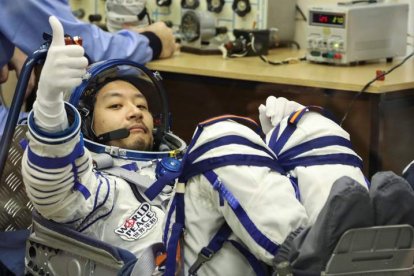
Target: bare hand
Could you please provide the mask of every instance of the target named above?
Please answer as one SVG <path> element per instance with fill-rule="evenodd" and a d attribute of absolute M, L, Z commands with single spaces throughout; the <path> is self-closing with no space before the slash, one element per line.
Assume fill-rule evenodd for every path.
<path fill-rule="evenodd" d="M 175 42 L 175 38 L 173 34 L 173 30 L 171 28 L 167 27 L 165 23 L 163 22 L 156 22 L 156 23 L 140 28 L 134 28 L 132 27 L 128 29 L 139 33 L 147 31 L 152 32 L 160 38 L 162 44 L 162 48 L 160 56 L 160 58 L 167 58 L 171 57 L 178 48 L 180 46 Z"/>
<path fill-rule="evenodd" d="M 9 63 L 9 69 L 11 70 L 15 70 L 16 74 L 16 76 L 18 79 L 20 75 L 23 68 L 23 66 L 27 58 L 26 54 L 23 53 L 20 49 L 16 47 L 12 58 Z M 30 77 L 26 90 L 25 98 L 27 98 L 34 89 L 35 85 L 35 77 L 33 72 L 32 70 Z"/>
<path fill-rule="evenodd" d="M 7 64 L 5 65 L 1 68 L 0 69 L 0 84 L 1 84 L 7 81 L 9 72 L 8 66 Z"/>

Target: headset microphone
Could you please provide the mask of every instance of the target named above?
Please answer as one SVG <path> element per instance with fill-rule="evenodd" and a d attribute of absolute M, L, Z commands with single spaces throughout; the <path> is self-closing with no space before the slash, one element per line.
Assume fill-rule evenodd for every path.
<path fill-rule="evenodd" d="M 107 132 L 98 136 L 97 137 L 97 141 L 101 143 L 105 143 L 112 140 L 115 140 L 127 138 L 129 136 L 130 132 L 127 128 L 122 128 L 113 131 Z"/>

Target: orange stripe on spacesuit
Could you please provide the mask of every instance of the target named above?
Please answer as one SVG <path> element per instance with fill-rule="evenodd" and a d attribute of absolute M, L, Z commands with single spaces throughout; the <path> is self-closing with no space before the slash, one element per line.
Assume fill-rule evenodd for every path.
<path fill-rule="evenodd" d="M 290 118 L 289 123 L 292 123 L 293 124 L 298 116 L 300 115 L 303 110 L 300 110 L 296 111 L 294 115 Z"/>
<path fill-rule="evenodd" d="M 256 125 L 258 124 L 253 120 L 250 118 L 241 116 L 226 114 L 228 115 L 223 115 L 211 118 L 212 119 L 208 119 L 200 123 L 200 124 L 204 124 L 220 119 L 222 119 L 229 118 L 227 119 L 238 118 L 247 120 Z"/>
<path fill-rule="evenodd" d="M 164 263 L 167 257 L 167 253 L 165 252 L 161 254 L 160 254 L 155 257 L 155 265 L 159 267 Z"/>
<path fill-rule="evenodd" d="M 155 265 L 158 267 L 160 267 L 164 265 L 167 258 L 167 254 L 168 253 L 164 252 L 155 257 Z M 179 271 L 183 268 L 179 267 L 181 266 L 181 246 L 181 242 L 179 242 L 177 247 L 176 254 L 176 264 L 177 266 L 176 270 Z"/>

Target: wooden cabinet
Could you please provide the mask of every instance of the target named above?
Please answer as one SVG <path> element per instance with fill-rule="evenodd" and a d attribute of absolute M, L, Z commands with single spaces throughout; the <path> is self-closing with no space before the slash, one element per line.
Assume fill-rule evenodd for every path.
<path fill-rule="evenodd" d="M 306 105 L 319 105 L 329 110 L 340 121 L 352 101 L 365 84 L 375 77 L 376 70 L 387 70 L 400 61 L 389 63 L 382 62 L 353 66 L 335 66 L 303 62 L 295 64 L 272 66 L 263 62 L 259 58 L 254 57 L 225 60 L 218 56 L 203 56 L 181 53 L 170 59 L 155 61 L 148 64 L 149 68 L 160 71 L 168 95 L 172 117 L 172 130 L 186 141 L 190 140 L 197 123 L 213 116 L 225 114 L 232 114 L 248 116 L 258 121 L 258 107 L 269 95 L 282 96 Z M 395 70 L 382 81 L 375 81 L 365 93 L 357 96 L 343 126 L 350 133 L 352 142 L 356 151 L 364 160 L 364 171 L 369 177 L 378 170 L 392 170 L 399 174 L 402 170 L 414 157 L 414 60 L 409 60 L 406 64 Z M 278 49 L 273 52 L 269 59 L 279 60 L 289 57 L 300 57 L 304 52 L 294 50 Z"/>

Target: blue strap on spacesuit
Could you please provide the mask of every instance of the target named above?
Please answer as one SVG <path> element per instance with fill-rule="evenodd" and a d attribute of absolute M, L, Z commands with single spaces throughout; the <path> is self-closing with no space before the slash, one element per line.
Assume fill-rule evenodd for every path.
<path fill-rule="evenodd" d="M 353 154 L 342 153 L 340 154 L 335 154 L 317 155 L 306 157 L 295 157 L 301 154 L 308 152 L 314 149 L 321 148 L 334 145 L 346 147 L 352 150 L 352 146 L 350 141 L 342 137 L 333 135 L 313 139 L 296 146 L 280 154 L 281 151 L 289 139 L 296 130 L 297 124 L 306 112 L 313 111 L 322 112 L 322 109 L 317 107 L 311 106 L 313 107 L 307 107 L 291 114 L 288 119 L 288 124 L 279 137 L 280 125 L 277 126 L 271 136 L 269 146 L 275 153 L 278 157 L 279 162 L 285 171 L 289 171 L 298 166 L 311 166 L 329 164 L 340 164 L 354 166 L 362 169 L 362 160 L 357 156 Z"/>
<path fill-rule="evenodd" d="M 73 190 L 78 191 L 87 199 L 91 196 L 91 194 L 87 187 L 80 183 L 78 175 L 78 167 L 75 162 L 78 158 L 83 156 L 85 152 L 84 149 L 84 142 L 82 133 L 79 132 L 81 122 L 79 118 L 76 114 L 78 114 L 76 110 L 72 105 L 65 103 L 65 109 L 67 113 L 73 115 L 73 121 L 68 128 L 60 132 L 54 133 L 49 133 L 44 131 L 36 125 L 33 110 L 29 115 L 28 119 L 29 131 L 33 132 L 42 137 L 54 138 L 59 140 L 54 142 L 48 141 L 43 141 L 42 138 L 37 137 L 42 143 L 53 144 L 66 142 L 78 135 L 80 135 L 80 139 L 70 154 L 62 157 L 45 157 L 35 154 L 28 146 L 27 155 L 29 161 L 37 166 L 47 169 L 56 169 L 63 168 L 68 165 L 72 165 L 72 170 L 74 181 Z M 35 170 L 39 170 L 36 167 Z"/>
<path fill-rule="evenodd" d="M 218 192 L 221 198 L 223 198 L 227 201 L 246 230 L 254 240 L 266 250 L 272 254 L 276 254 L 279 245 L 276 244 L 269 240 L 265 235 L 260 232 L 248 216 L 235 197 L 225 187 L 218 178 L 216 174 L 211 169 L 210 171 L 204 172 L 204 174 Z M 167 233 L 174 208 L 176 212 L 176 221 L 173 225 L 170 239 L 167 243 L 167 255 L 170 262 L 166 264 L 166 275 L 170 275 L 174 275 L 176 251 L 177 249 L 179 239 L 183 231 L 184 225 L 184 193 L 176 193 L 176 195 L 173 199 L 170 209 L 167 215 L 166 229 L 164 233 L 164 239 L 166 242 Z M 255 260 L 250 256 L 246 256 L 247 259 L 253 262 L 251 267 L 260 267 L 251 260 Z M 214 167 L 216 168 L 227 165 L 222 163 L 216 162 Z M 268 162 L 272 162 L 269 164 L 269 168 L 273 162 L 268 160 L 260 164 L 264 166 Z M 198 167 L 198 174 L 203 173 L 203 167 Z M 182 175 L 183 179 L 188 180 L 190 177 Z M 248 161 L 244 163 L 244 165 L 249 165 Z M 167 271 L 172 271 L 171 274 L 167 273 Z"/>
<path fill-rule="evenodd" d="M 168 185 L 176 179 L 181 175 L 181 171 L 177 172 L 170 172 L 164 175 L 159 178 L 147 189 L 146 189 L 144 193 L 146 197 L 150 200 L 154 200 L 161 192 L 164 188 L 164 187 Z"/>
<path fill-rule="evenodd" d="M 80 140 L 76 145 L 71 153 L 63 157 L 46 157 L 40 156 L 36 154 L 32 151 L 30 147 L 28 147 L 27 155 L 30 162 L 42 168 L 49 169 L 55 169 L 62 168 L 68 165 L 72 165 L 72 170 L 74 178 L 74 184 L 73 189 L 80 192 L 87 200 L 91 195 L 90 191 L 83 184 L 79 182 L 78 169 L 75 163 L 76 159 L 84 155 L 84 148 L 82 136 Z"/>
<path fill-rule="evenodd" d="M 223 184 L 217 175 L 212 171 L 205 171 L 203 174 L 213 186 L 216 191 L 218 191 L 220 198 L 224 198 L 228 203 L 245 229 L 254 241 L 267 251 L 275 256 L 279 248 L 278 244 L 273 242 L 266 237 L 255 225 L 238 201 L 232 194 Z M 190 267 L 189 271 L 190 275 L 195 275 L 198 270 L 203 264 L 211 259 L 214 255 L 217 252 L 223 247 L 224 242 L 228 241 L 244 256 L 258 276 L 266 275 L 261 262 L 250 252 L 238 242 L 228 239 L 232 232 L 231 228 L 225 223 L 219 230 L 211 240 L 207 246 L 202 248 L 198 255 L 198 257 L 194 264 Z"/>
<path fill-rule="evenodd" d="M 298 166 L 313 166 L 318 165 L 335 164 L 350 165 L 362 169 L 362 160 L 356 156 L 351 154 L 328 154 L 319 156 L 319 155 L 304 157 L 299 157 L 294 159 L 283 161 L 282 166 L 288 171 L 293 169 Z"/>
<path fill-rule="evenodd" d="M 192 177 L 201 173 L 202 172 L 229 165 L 245 165 L 263 167 L 267 167 L 282 174 L 284 173 L 283 169 L 277 164 L 275 160 L 267 157 L 253 155 L 243 154 L 232 154 L 229 155 L 211 158 L 190 165 L 184 166 L 181 178 L 185 182 Z"/>
<path fill-rule="evenodd" d="M 197 164 L 189 163 L 185 163 L 181 171 L 167 174 L 160 178 L 152 185 L 145 191 L 145 195 L 151 200 L 152 200 L 161 192 L 163 188 L 174 180 L 178 178 L 180 182 L 185 182 L 192 177 L 201 173 L 207 170 L 210 170 L 228 165 L 246 165 L 263 166 L 268 167 L 277 172 L 284 174 L 283 169 L 277 164 L 275 159 L 270 158 L 262 156 L 251 155 L 243 154 L 235 154 L 231 155 L 223 156 L 207 159 L 196 163 Z M 191 155 L 190 159 L 195 158 L 196 156 Z M 212 143 L 214 144 L 214 140 Z"/>
<path fill-rule="evenodd" d="M 279 246 L 278 244 L 273 242 L 264 235 L 255 225 L 238 201 L 234 196 L 225 186 L 219 178 L 216 173 L 212 171 L 204 172 L 204 175 L 209 181 L 212 184 L 214 189 L 225 199 L 236 215 L 240 222 L 255 242 L 271 254 L 274 255 L 277 253 Z"/>
<path fill-rule="evenodd" d="M 282 174 L 286 173 L 277 162 L 276 157 L 272 154 L 273 158 L 269 157 L 245 154 L 231 154 L 223 156 L 209 158 L 195 163 L 193 162 L 196 160 L 209 149 L 231 144 L 236 144 L 249 146 L 265 152 L 271 154 L 267 149 L 251 142 L 250 140 L 236 136 L 230 136 L 226 137 L 222 137 L 207 143 L 192 153 L 187 152 L 183 159 L 183 166 L 179 172 L 170 173 L 158 179 L 145 193 L 149 199 L 153 199 L 162 189 L 166 184 L 179 177 L 179 181 L 184 183 L 194 176 L 213 169 L 229 165 L 249 165 L 254 166 L 267 167 Z"/>
<path fill-rule="evenodd" d="M 207 246 L 202 248 L 198 255 L 196 262 L 190 267 L 189 271 L 189 275 L 197 275 L 197 271 L 203 264 L 211 259 L 223 246 L 224 242 L 228 242 L 232 244 L 247 260 L 257 275 L 265 275 L 263 267 L 259 260 L 250 252 L 243 246 L 239 243 L 233 240 L 228 239 L 232 232 L 231 228 L 229 227 L 227 223 L 224 223 L 217 233 L 216 233 Z"/>
<path fill-rule="evenodd" d="M 226 115 L 199 124 L 196 132 L 189 146 L 187 151 L 182 160 L 183 168 L 178 172 L 171 172 L 158 179 L 152 186 L 145 191 L 145 195 L 152 201 L 162 190 L 168 183 L 180 177 L 180 182 L 185 182 L 193 176 L 198 174 L 207 169 L 211 169 L 218 166 L 247 164 L 260 166 L 264 163 L 269 166 L 274 170 L 280 173 L 284 173 L 284 170 L 275 162 L 267 162 L 271 160 L 267 157 L 263 157 L 240 154 L 236 154 L 232 156 L 213 158 L 199 162 L 195 165 L 192 163 L 200 156 L 211 149 L 230 144 L 236 144 L 245 145 L 256 149 L 265 151 L 268 155 L 273 156 L 275 161 L 276 159 L 273 153 L 266 148 L 260 146 L 243 137 L 232 135 L 226 136 L 207 143 L 201 146 L 190 154 L 189 153 L 198 139 L 204 127 L 218 122 L 230 119 L 245 122 L 255 126 L 257 134 L 262 135 L 260 128 L 258 129 L 256 123 L 250 119 L 242 117 L 230 115 Z M 189 163 L 192 166 L 184 166 Z M 181 177 L 185 175 L 185 180 Z"/>
<path fill-rule="evenodd" d="M 290 115 L 288 119 L 288 123 L 285 129 L 281 134 L 279 138 L 278 138 L 280 130 L 280 124 L 276 126 L 276 127 L 271 136 L 269 143 L 269 147 L 273 150 L 276 155 L 279 155 L 281 150 L 295 131 L 298 123 L 305 113 L 312 110 L 313 111 L 322 112 L 322 108 L 314 106 L 310 106 L 294 112 Z"/>
<path fill-rule="evenodd" d="M 263 276 L 267 275 L 267 274 L 264 268 L 264 263 L 260 262 L 255 256 L 242 245 L 239 243 L 233 240 L 229 240 L 230 243 L 242 254 L 243 254 L 253 269 L 256 275 L 259 276 Z"/>
<path fill-rule="evenodd" d="M 242 137 L 235 135 L 228 135 L 202 145 L 198 148 L 190 153 L 188 156 L 188 160 L 190 160 L 192 164 L 195 160 L 195 158 L 197 158 L 205 153 L 210 150 L 218 147 L 230 144 L 236 144 L 245 145 L 255 149 L 264 151 L 269 155 L 274 157 L 274 153 L 266 148 L 263 147 L 258 145 L 243 137 Z"/>
<path fill-rule="evenodd" d="M 270 240 L 256 227 L 238 201 L 222 183 L 213 171 L 213 169 L 229 165 L 245 165 L 264 166 L 284 174 L 283 169 L 278 165 L 276 157 L 266 148 L 260 146 L 243 137 L 235 136 L 222 137 L 209 142 L 192 152 L 191 150 L 198 139 L 204 127 L 228 119 L 237 120 L 241 117 L 220 117 L 200 124 L 199 125 L 196 132 L 182 161 L 183 165 L 180 172 L 167 175 L 159 179 L 151 188 L 146 191 L 146 194 L 150 199 L 155 196 L 157 191 L 161 191 L 162 187 L 178 176 L 179 183 L 185 183 L 192 177 L 200 174 L 204 174 L 218 192 L 221 199 L 225 199 L 231 207 L 250 236 L 262 247 L 273 255 L 277 252 L 279 245 Z M 164 235 L 164 241 L 167 246 L 167 251 L 166 276 L 174 275 L 176 262 L 176 255 L 178 244 L 184 230 L 184 191 L 177 191 L 169 210 Z M 272 157 L 267 157 L 254 155 L 236 154 L 211 158 L 198 162 L 194 163 L 199 157 L 211 149 L 230 144 L 236 144 L 249 146 L 265 152 Z M 246 258 L 251 264 L 254 270 L 260 275 L 262 274 L 259 269 L 261 263 L 251 254 L 247 254 L 248 250 L 241 250 L 239 245 L 237 248 Z M 221 248 L 222 244 L 226 239 L 222 234 L 217 234 L 216 240 L 212 240 L 214 247 Z M 167 242 L 167 235 L 172 215 L 175 209 L 175 222 L 172 227 L 170 238 Z M 201 263 L 202 264 L 196 266 L 200 267 L 206 260 Z"/>
<path fill-rule="evenodd" d="M 28 149 L 28 158 L 31 163 L 35 164 L 40 167 L 47 169 L 55 169 L 62 168 L 68 165 L 73 163 L 76 159 L 84 154 L 83 142 L 79 142 L 75 147 L 71 153 L 63 157 L 46 157 L 40 156 L 36 154 L 32 151 L 30 147 Z"/>
<path fill-rule="evenodd" d="M 166 266 L 165 272 L 165 276 L 174 276 L 176 269 L 177 249 L 179 246 L 180 239 L 181 239 L 184 232 L 184 193 L 180 192 L 176 192 L 174 198 L 176 215 L 176 219 L 172 227 L 171 234 L 170 238 L 166 244 L 167 246 L 167 258 L 165 268 Z M 165 229 L 169 229 L 169 224 L 167 224 Z"/>
<path fill-rule="evenodd" d="M 313 149 L 337 145 L 346 147 L 351 149 L 352 145 L 349 140 L 340 136 L 336 136 L 332 135 L 333 136 L 326 136 L 310 140 L 299 145 L 293 147 L 278 155 L 279 160 L 283 159 L 284 160 L 288 160 L 305 152 L 309 151 Z"/>
<path fill-rule="evenodd" d="M 228 239 L 232 232 L 231 228 L 229 227 L 227 223 L 224 223 L 217 233 L 216 233 L 207 246 L 203 247 L 199 253 L 197 259 L 189 269 L 189 274 L 192 275 L 196 275 L 198 270 L 203 264 L 211 259 L 215 254 L 217 252 L 221 249 L 223 245 Z"/>

